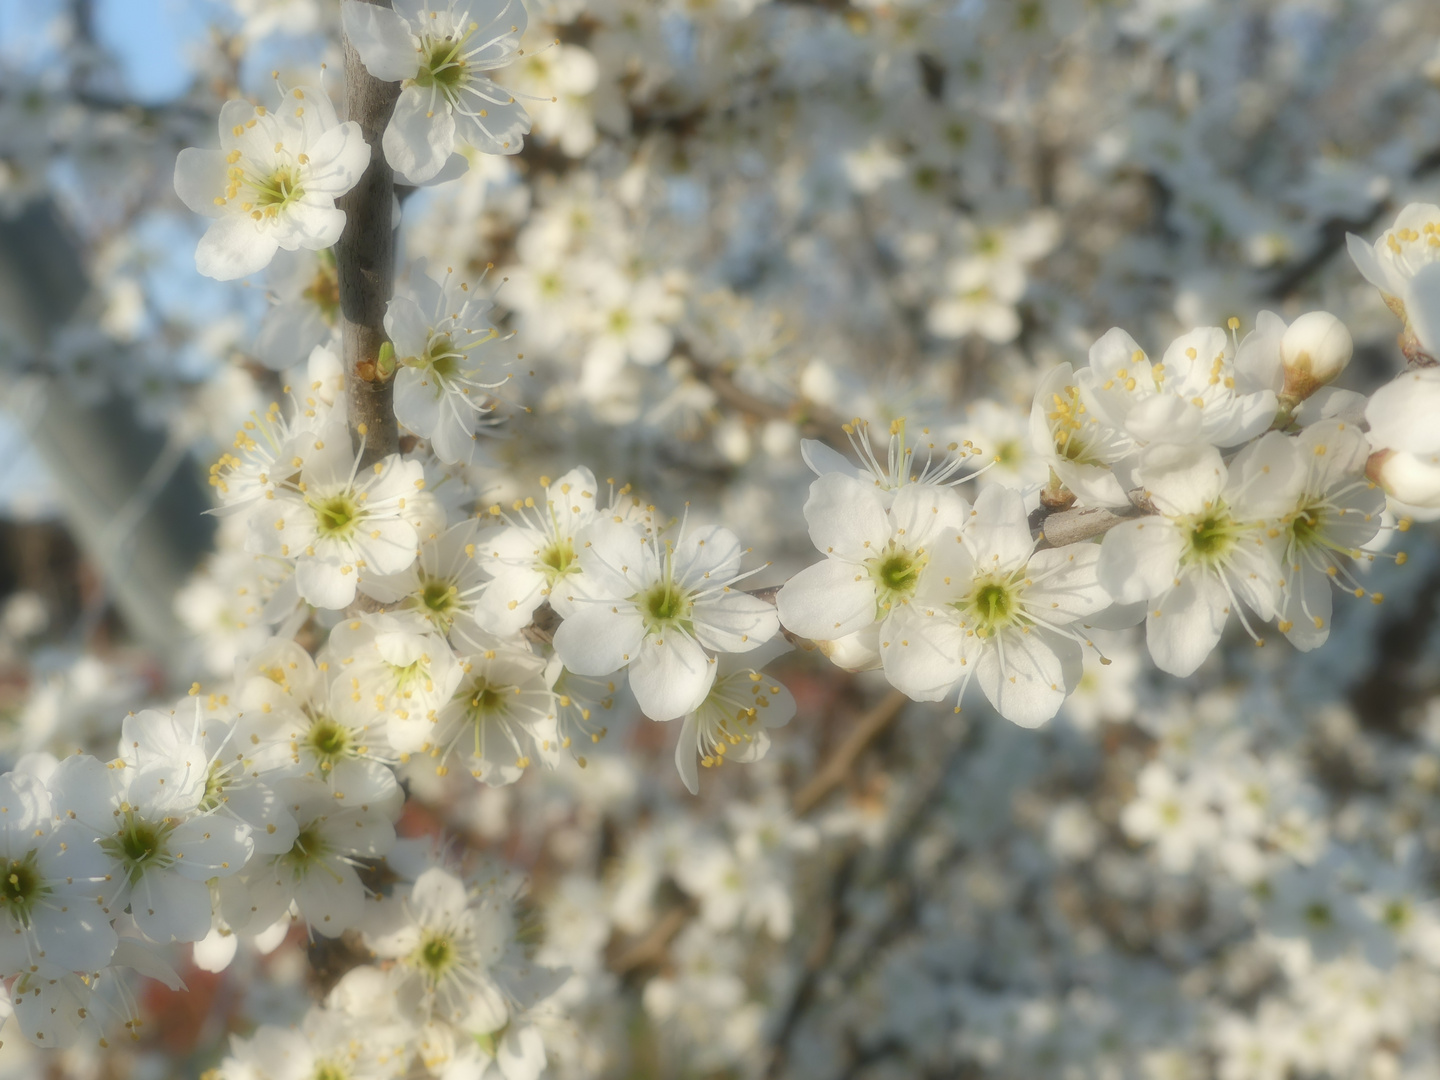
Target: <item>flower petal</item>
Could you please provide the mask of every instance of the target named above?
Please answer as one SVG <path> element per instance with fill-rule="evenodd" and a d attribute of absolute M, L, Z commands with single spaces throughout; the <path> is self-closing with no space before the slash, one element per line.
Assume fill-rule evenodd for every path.
<path fill-rule="evenodd" d="M 834 559 L 826 559 L 799 572 L 782 587 L 775 598 L 781 623 L 795 634 L 817 641 L 827 641 L 847 636 L 875 622 L 877 600 L 875 582 L 864 570 L 853 563 Z"/>
<path fill-rule="evenodd" d="M 630 687 L 642 711 L 653 720 L 666 721 L 677 718 L 696 708 L 708 692 L 715 676 L 715 663 L 694 639 L 679 631 L 670 631 L 663 636 L 651 634 L 641 643 L 639 653 L 629 668 Z"/>
<path fill-rule="evenodd" d="M 258 272 L 266 267 L 279 249 L 272 231 L 260 227 L 245 214 L 234 213 L 218 219 L 212 223 L 197 245 L 195 260 L 198 273 L 222 281 L 234 280 Z"/>
<path fill-rule="evenodd" d="M 417 75 L 420 64 L 409 27 L 402 16 L 391 10 L 355 0 L 347 0 L 341 6 L 342 24 L 346 36 L 359 54 L 368 72 L 376 79 L 387 82 L 399 81 Z"/>

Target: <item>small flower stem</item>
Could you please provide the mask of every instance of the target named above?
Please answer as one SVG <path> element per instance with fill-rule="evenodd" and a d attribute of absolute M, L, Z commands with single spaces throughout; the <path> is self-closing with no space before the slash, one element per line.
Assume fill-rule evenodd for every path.
<path fill-rule="evenodd" d="M 388 341 L 382 324 L 386 307 L 393 294 L 395 271 L 395 245 L 392 215 L 394 200 L 394 174 L 381 149 L 381 141 L 400 91 L 399 82 L 383 82 L 370 75 L 347 36 L 343 45 L 348 119 L 358 123 L 373 154 L 359 184 L 336 203 L 347 215 L 345 229 L 335 248 L 339 292 L 342 342 L 352 438 L 358 450 L 364 430 L 363 468 L 398 450 L 398 430 L 393 407 L 393 383 L 378 370 L 382 346 Z M 389 9 L 390 0 L 361 0 Z"/>

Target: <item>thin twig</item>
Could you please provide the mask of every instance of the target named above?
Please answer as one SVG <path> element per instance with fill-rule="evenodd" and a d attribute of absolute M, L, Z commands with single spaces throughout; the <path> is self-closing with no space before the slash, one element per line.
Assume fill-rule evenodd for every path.
<path fill-rule="evenodd" d="M 793 811 L 797 816 L 808 813 L 847 778 L 860 754 L 898 717 L 908 698 L 898 690 L 892 690 L 879 704 L 862 716 L 817 772 L 795 795 L 792 803 Z"/>
<path fill-rule="evenodd" d="M 689 908 L 683 906 L 670 909 L 640 938 L 617 955 L 608 965 L 611 971 L 619 975 L 623 975 L 638 968 L 658 962 L 665 956 L 669 943 L 685 926 L 693 913 Z"/>

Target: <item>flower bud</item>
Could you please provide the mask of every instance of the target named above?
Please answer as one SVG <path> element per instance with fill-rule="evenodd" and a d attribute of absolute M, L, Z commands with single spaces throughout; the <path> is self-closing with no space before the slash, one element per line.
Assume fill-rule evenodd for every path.
<path fill-rule="evenodd" d="M 1284 370 L 1283 398 L 1296 402 L 1306 399 L 1318 389 L 1334 380 L 1348 364 L 1354 351 L 1350 332 L 1338 318 L 1328 312 L 1316 311 L 1300 316 L 1285 330 L 1280 345 L 1281 357 Z"/>
<path fill-rule="evenodd" d="M 1381 450 L 1371 455 L 1367 465 L 1367 476 L 1395 500 L 1408 506 L 1431 510 L 1440 509 L 1440 459 L 1435 455 L 1419 455 L 1403 451 Z"/>

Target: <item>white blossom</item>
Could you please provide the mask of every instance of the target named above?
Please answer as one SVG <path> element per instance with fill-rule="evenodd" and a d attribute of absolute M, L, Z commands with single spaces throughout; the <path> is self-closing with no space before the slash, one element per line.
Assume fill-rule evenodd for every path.
<path fill-rule="evenodd" d="M 962 531 L 937 538 L 925 575 L 912 596 L 885 621 L 880 644 L 886 674 L 892 684 L 916 700 L 940 700 L 958 686 L 961 698 L 973 677 L 1002 716 L 1024 726 L 1036 726 L 1052 718 L 1079 680 L 1085 634 L 1078 624 L 1110 606 L 1110 597 L 1095 577 L 1100 550 L 1092 544 L 1036 552 L 1019 493 L 994 486 L 981 492 Z"/>
<path fill-rule="evenodd" d="M 744 576 L 739 569 L 744 552 L 734 534 L 720 526 L 681 528 L 676 539 L 662 541 L 628 524 L 601 517 L 577 534 L 584 585 L 569 597 L 575 607 L 556 633 L 555 648 L 565 666 L 581 675 L 601 676 L 626 668 L 630 686 L 642 711 L 653 720 L 672 720 L 698 707 L 715 680 L 715 653 L 745 653 L 767 642 L 779 628 L 772 605 L 731 587 Z"/>
<path fill-rule="evenodd" d="M 278 250 L 323 250 L 338 241 L 346 215 L 333 204 L 356 184 L 370 160 L 370 150 L 354 120 L 340 123 L 325 90 L 302 86 L 289 89 L 277 85 L 281 101 L 274 111 L 239 100 L 227 102 L 219 114 L 220 150 L 184 149 L 176 160 L 174 189 L 191 210 L 213 220 L 196 249 L 196 267 L 203 275 L 228 281 L 261 271 L 270 263 Z"/>
<path fill-rule="evenodd" d="M 372 76 L 385 81 L 403 81 L 402 91 L 381 142 L 387 160 L 406 183 L 421 184 L 437 180 L 459 144 L 492 154 L 518 154 L 530 127 L 529 115 L 514 97 L 482 73 L 508 65 L 516 55 L 527 24 L 526 9 L 514 0 L 401 0 L 394 11 L 349 0 L 340 9 L 346 33 Z"/>
<path fill-rule="evenodd" d="M 1136 473 L 1158 514 L 1120 523 L 1105 535 L 1098 564 L 1099 579 L 1118 603 L 1146 603 L 1147 645 L 1158 668 L 1181 677 L 1195 671 L 1219 641 L 1230 614 L 1242 601 L 1264 622 L 1274 617 L 1282 601 L 1279 532 L 1267 524 L 1294 506 L 1299 479 L 1295 458 L 1284 435 L 1273 432 L 1246 448 L 1228 468 L 1212 446 L 1159 445 L 1145 452 Z"/>

